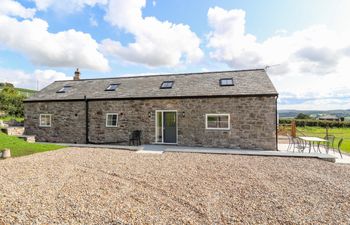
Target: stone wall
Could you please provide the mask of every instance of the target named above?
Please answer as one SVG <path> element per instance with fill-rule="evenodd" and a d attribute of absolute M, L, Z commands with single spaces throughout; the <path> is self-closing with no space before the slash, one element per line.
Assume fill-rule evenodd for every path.
<path fill-rule="evenodd" d="M 178 110 L 178 144 L 188 146 L 223 147 L 249 149 L 276 149 L 276 102 L 275 97 L 224 97 L 222 98 L 208 98 L 198 99 L 194 98 L 170 99 L 133 100 L 121 101 L 89 101 L 89 141 L 93 143 L 127 143 L 130 132 L 138 129 L 143 131 L 142 143 L 155 143 L 155 110 Z M 26 133 L 37 135 L 37 140 L 42 141 L 81 143 L 85 142 L 85 102 L 53 102 L 51 103 L 26 103 Z M 230 113 L 230 130 L 205 130 L 205 115 L 211 113 Z M 52 128 L 40 128 L 38 118 L 40 113 L 52 113 Z M 106 113 L 118 113 L 118 127 L 106 127 Z"/>
<path fill-rule="evenodd" d="M 23 135 L 24 131 L 24 127 L 6 127 L 8 128 L 4 128 L 6 134 L 12 136 L 19 136 Z"/>
<path fill-rule="evenodd" d="M 36 135 L 36 141 L 43 142 L 75 143 L 85 143 L 85 102 L 52 102 L 30 103 L 25 103 L 25 135 Z M 39 120 L 40 114 L 52 114 L 52 127 L 39 127 Z"/>

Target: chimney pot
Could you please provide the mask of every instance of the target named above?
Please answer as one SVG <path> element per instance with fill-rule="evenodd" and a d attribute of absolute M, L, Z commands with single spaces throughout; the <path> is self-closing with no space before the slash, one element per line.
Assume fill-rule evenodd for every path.
<path fill-rule="evenodd" d="M 74 76 L 73 80 L 80 80 L 80 73 L 79 68 L 77 68 L 74 74 Z"/>

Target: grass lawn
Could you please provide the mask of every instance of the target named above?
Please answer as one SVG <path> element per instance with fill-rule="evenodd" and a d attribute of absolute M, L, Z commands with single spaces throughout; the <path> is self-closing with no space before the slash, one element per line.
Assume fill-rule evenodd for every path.
<path fill-rule="evenodd" d="M 21 117 L 7 116 L 2 116 L 4 117 L 0 117 L 0 120 L 2 120 L 6 122 L 12 120 L 16 120 L 17 122 L 21 122 L 25 119 Z"/>
<path fill-rule="evenodd" d="M 54 150 L 56 150 L 64 147 L 60 146 L 51 144 L 45 144 L 29 143 L 23 140 L 13 136 L 9 136 L 1 132 L 0 133 L 0 150 L 3 150 L 4 148 L 8 148 L 11 150 L 11 154 L 13 157 L 17 157 L 36 153 Z"/>
<path fill-rule="evenodd" d="M 334 135 L 336 138 L 334 143 L 334 147 L 337 147 L 338 142 L 340 138 L 344 138 L 343 142 L 341 147 L 342 151 L 350 153 L 350 128 L 329 128 L 328 130 L 328 134 L 330 135 Z M 297 130 L 308 136 L 315 136 L 323 138 L 326 134 L 326 129 L 322 127 L 311 127 L 305 126 L 307 127 L 297 127 Z M 302 136 L 302 134 L 298 132 L 297 136 Z"/>

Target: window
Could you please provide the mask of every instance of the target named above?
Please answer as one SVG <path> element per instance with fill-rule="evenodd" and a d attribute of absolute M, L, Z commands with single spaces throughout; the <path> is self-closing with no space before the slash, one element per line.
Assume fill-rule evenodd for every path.
<path fill-rule="evenodd" d="M 171 89 L 174 83 L 174 81 L 165 81 L 161 84 L 160 89 Z"/>
<path fill-rule="evenodd" d="M 220 86 L 234 86 L 233 79 L 231 78 L 222 78 L 224 79 L 220 79 Z"/>
<path fill-rule="evenodd" d="M 51 114 L 40 114 L 40 118 L 39 125 L 41 127 L 51 127 Z"/>
<path fill-rule="evenodd" d="M 106 127 L 117 127 L 118 115 L 119 114 L 113 113 L 107 113 L 106 116 Z"/>
<path fill-rule="evenodd" d="M 66 93 L 66 91 L 67 91 L 72 87 L 68 85 L 65 85 L 65 86 L 56 92 L 57 93 Z"/>
<path fill-rule="evenodd" d="M 119 85 L 120 84 L 111 84 L 104 90 L 107 91 L 115 91 Z"/>
<path fill-rule="evenodd" d="M 230 129 L 230 115 L 228 114 L 206 114 L 206 129 L 226 130 Z"/>

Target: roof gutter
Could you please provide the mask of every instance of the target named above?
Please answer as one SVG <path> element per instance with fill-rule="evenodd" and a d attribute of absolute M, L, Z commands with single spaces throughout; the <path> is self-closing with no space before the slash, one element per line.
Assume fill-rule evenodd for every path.
<path fill-rule="evenodd" d="M 89 144 L 89 102 L 86 96 L 84 96 L 85 106 L 85 132 L 86 130 L 85 135 L 85 137 L 86 141 L 85 139 L 86 144 Z"/>
<path fill-rule="evenodd" d="M 241 97 L 278 97 L 278 93 L 272 93 L 270 94 L 251 94 L 231 95 L 212 95 L 204 96 L 206 95 L 198 96 L 169 96 L 149 97 L 135 97 L 115 98 L 89 98 L 88 101 L 104 101 L 113 100 L 117 101 L 128 100 L 137 100 L 158 99 L 190 99 L 211 98 L 219 98 L 236 97 L 234 98 Z M 25 103 L 42 102 L 65 102 L 82 101 L 86 101 L 85 97 L 82 99 L 46 99 L 30 100 L 26 100 L 22 101 Z"/>
<path fill-rule="evenodd" d="M 278 151 L 278 126 L 279 122 L 277 105 L 278 96 L 276 96 L 275 103 L 276 104 L 275 108 L 276 106 L 275 110 L 275 114 L 276 128 L 275 132 L 276 134 L 276 151 Z"/>

